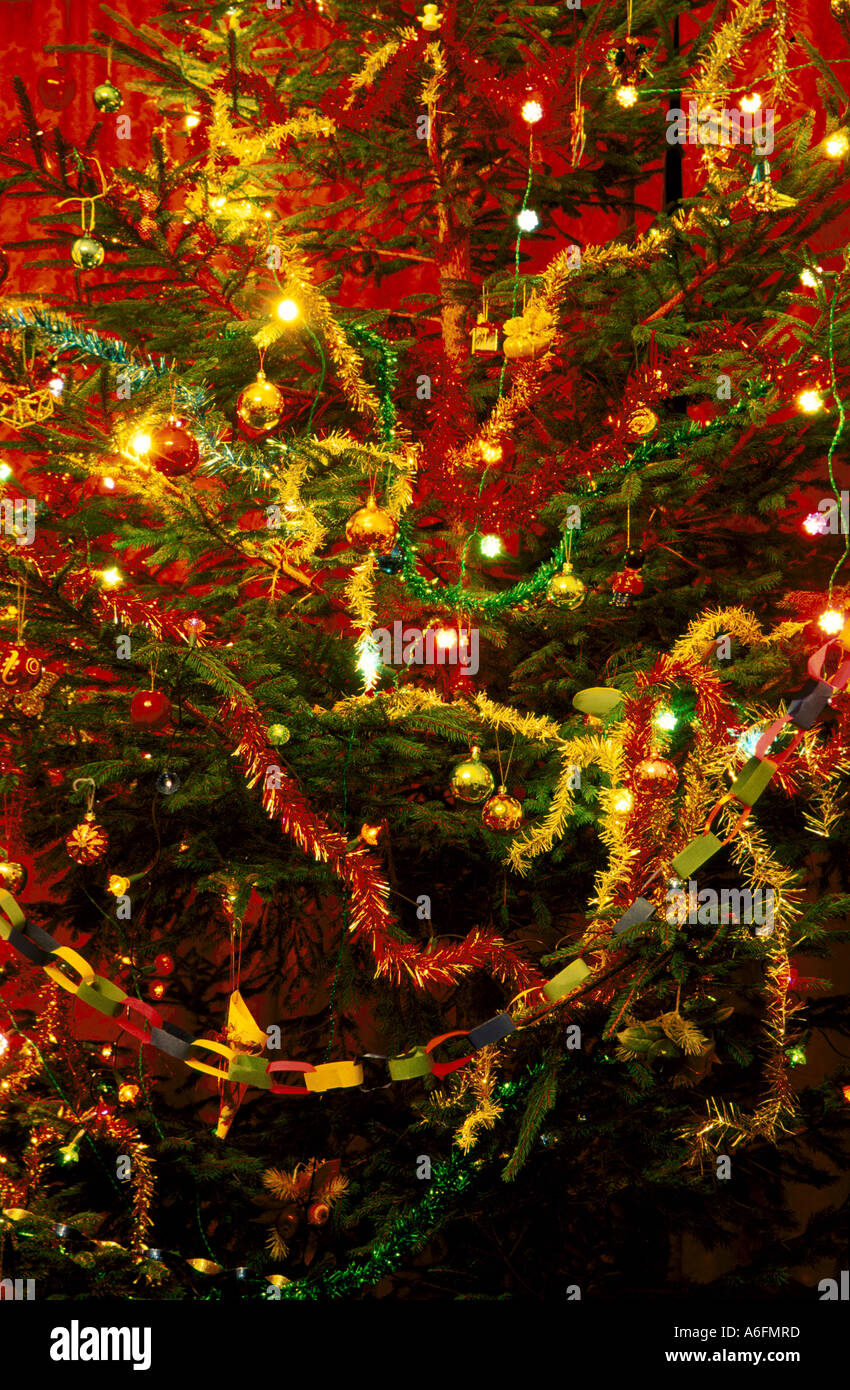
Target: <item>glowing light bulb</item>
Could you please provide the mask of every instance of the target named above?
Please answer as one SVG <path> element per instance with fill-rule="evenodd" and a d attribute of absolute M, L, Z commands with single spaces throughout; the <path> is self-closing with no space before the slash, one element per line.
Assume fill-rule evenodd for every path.
<path fill-rule="evenodd" d="M 114 480 L 111 476 L 106 476 L 101 479 L 102 487 L 107 491 L 113 491 L 116 485 Z"/>
<path fill-rule="evenodd" d="M 525 102 L 521 109 L 521 113 L 523 120 L 530 124 L 534 124 L 541 120 L 543 115 L 543 108 L 539 101 L 531 99 Z"/>
<path fill-rule="evenodd" d="M 0 1033 L 0 1056 L 2 1056 L 7 1050 L 9 1046 L 8 1038 L 4 1034 Z"/>
<path fill-rule="evenodd" d="M 496 535 L 483 535 L 480 540 L 480 549 L 483 556 L 491 558 L 498 556 L 502 553 L 502 543 L 500 537 Z"/>
<path fill-rule="evenodd" d="M 112 1044 L 106 1044 L 101 1049 L 101 1057 L 105 1060 L 110 1060 L 113 1052 L 113 1048 Z"/>
<path fill-rule="evenodd" d="M 631 792 L 628 789 L 624 788 L 618 790 L 612 802 L 612 810 L 615 814 L 622 815 L 628 814 L 631 810 L 633 805 L 633 800 Z"/>
<path fill-rule="evenodd" d="M 277 314 L 280 319 L 285 322 L 293 322 L 299 318 L 300 314 L 300 309 L 296 301 L 290 298 L 285 298 L 278 303 L 277 310 Z"/>
<path fill-rule="evenodd" d="M 118 569 L 113 567 L 107 570 L 101 571 L 100 576 L 102 581 L 109 587 L 113 587 L 123 582 L 123 577 L 121 573 Z"/>
<path fill-rule="evenodd" d="M 615 100 L 624 108 L 631 108 L 637 103 L 638 97 L 638 92 L 635 86 L 628 84 L 615 89 Z"/>
<path fill-rule="evenodd" d="M 0 480 L 4 481 L 8 479 L 12 476 L 12 468 L 7 464 L 3 462 L 0 466 Z"/>
<path fill-rule="evenodd" d="M 150 988 L 151 997 L 157 1000 L 162 999 L 166 991 L 166 987 L 164 983 L 160 981 L 153 981 Z"/>
<path fill-rule="evenodd" d="M 483 440 L 479 446 L 479 451 L 482 458 L 488 464 L 498 462 L 502 457 L 503 452 L 500 444 L 491 441 Z"/>
<path fill-rule="evenodd" d="M 54 399 L 60 399 L 64 391 L 65 385 L 65 379 L 58 375 L 54 375 L 48 382 L 48 390 Z"/>
<path fill-rule="evenodd" d="M 137 1085 L 130 1083 L 125 1083 L 119 1087 L 118 1094 L 118 1098 L 120 1102 L 127 1104 L 133 1103 L 139 1095 L 140 1089 Z"/>
<path fill-rule="evenodd" d="M 827 517 L 822 511 L 808 514 L 802 524 L 805 531 L 810 535 L 822 535 L 827 533 L 829 529 L 829 522 Z"/>
<path fill-rule="evenodd" d="M 539 218 L 537 213 L 533 209 L 527 208 L 521 211 L 517 216 L 517 224 L 521 231 L 533 231 L 539 224 Z"/>
<path fill-rule="evenodd" d="M 376 644 L 370 634 L 360 642 L 357 661 L 357 668 L 363 677 L 367 691 L 377 683 L 378 676 L 381 666 L 381 655 Z"/>
<path fill-rule="evenodd" d="M 838 131 L 828 138 L 825 145 L 825 149 L 828 156 L 832 158 L 841 158 L 846 155 L 850 146 L 847 135 L 842 131 Z"/>
<path fill-rule="evenodd" d="M 457 643 L 457 633 L 453 630 L 445 628 L 437 629 L 436 636 L 436 643 L 439 648 L 446 650 L 454 647 Z"/>
<path fill-rule="evenodd" d="M 842 1086 L 842 1093 L 845 1100 L 850 1104 L 850 1084 Z"/>
<path fill-rule="evenodd" d="M 150 451 L 152 441 L 150 434 L 140 430 L 132 435 L 129 445 L 130 451 L 138 456 L 144 456 Z"/>
<path fill-rule="evenodd" d="M 185 120 L 185 126 L 187 130 L 191 130 L 197 127 L 201 121 L 200 115 L 196 112 L 192 111 L 187 114 Z"/>
<path fill-rule="evenodd" d="M 822 267 L 818 267 L 814 270 L 805 266 L 800 275 L 800 280 L 802 284 L 808 288 L 816 288 L 821 282 L 819 273 Z"/>
<path fill-rule="evenodd" d="M 830 635 L 834 635 L 842 631 L 845 621 L 845 613 L 836 609 L 831 608 L 824 611 L 820 616 L 818 620 L 818 625 L 825 634 Z"/>
<path fill-rule="evenodd" d="M 757 92 L 745 97 L 741 101 L 741 109 L 746 112 L 754 112 L 760 109 L 762 105 L 761 97 Z"/>
<path fill-rule="evenodd" d="M 672 710 L 668 709 L 662 709 L 657 714 L 654 721 L 657 727 L 663 730 L 672 731 L 676 726 L 678 721 L 676 716 Z"/>
<path fill-rule="evenodd" d="M 805 413 L 811 414 L 816 413 L 823 407 L 823 400 L 819 391 L 811 390 L 807 390 L 802 392 L 798 395 L 797 402 L 801 410 Z"/>

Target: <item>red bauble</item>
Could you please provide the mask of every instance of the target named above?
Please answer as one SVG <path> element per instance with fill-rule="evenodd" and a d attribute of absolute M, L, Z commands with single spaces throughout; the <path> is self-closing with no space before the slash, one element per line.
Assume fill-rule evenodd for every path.
<path fill-rule="evenodd" d="M 61 786 L 65 779 L 65 774 L 63 769 L 47 769 L 47 778 L 50 785 L 55 786 Z"/>
<path fill-rule="evenodd" d="M 5 649 L 0 660 L 0 687 L 7 692 L 24 693 L 30 691 L 37 685 L 42 673 L 41 661 L 21 646 L 14 645 Z"/>
<path fill-rule="evenodd" d="M 188 431 L 183 421 L 173 418 L 152 431 L 149 458 L 156 470 L 166 477 L 177 477 L 191 472 L 198 465 L 200 458 L 199 446 L 196 439 Z"/>
<path fill-rule="evenodd" d="M 171 716 L 171 703 L 165 694 L 159 691 L 154 690 L 136 693 L 132 701 L 130 711 L 131 722 L 137 727 L 156 729 L 164 727 L 168 722 Z"/>
<path fill-rule="evenodd" d="M 159 953 L 154 960 L 154 967 L 158 975 L 167 975 L 173 972 L 174 968 L 174 961 L 172 957 L 165 953 Z"/>
<path fill-rule="evenodd" d="M 314 1225 L 322 1225 L 326 1223 L 329 1218 L 330 1212 L 330 1206 L 325 1202 L 319 1202 L 312 1203 L 308 1209 L 307 1218 L 309 1224 Z"/>
<path fill-rule="evenodd" d="M 645 794 L 654 796 L 669 795 L 677 788 L 679 777 L 676 767 L 666 759 L 657 755 L 653 755 L 640 761 L 635 768 L 634 779 L 635 787 Z"/>
<path fill-rule="evenodd" d="M 75 96 L 77 85 L 75 78 L 65 69 L 57 65 L 44 68 L 37 81 L 37 92 L 42 104 L 52 110 L 61 110 L 68 106 Z"/>

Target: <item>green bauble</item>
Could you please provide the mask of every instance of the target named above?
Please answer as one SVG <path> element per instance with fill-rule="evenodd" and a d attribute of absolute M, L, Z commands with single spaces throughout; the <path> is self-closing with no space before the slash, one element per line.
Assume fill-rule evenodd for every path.
<path fill-rule="evenodd" d="M 123 104 L 123 98 L 121 92 L 108 80 L 96 86 L 92 94 L 94 103 L 99 111 L 110 114 L 118 111 Z"/>
<path fill-rule="evenodd" d="M 291 736 L 290 731 L 283 723 L 274 723 L 267 728 L 267 736 L 269 743 L 273 746 L 279 746 L 287 743 Z"/>
<path fill-rule="evenodd" d="M 473 745 L 470 758 L 458 764 L 453 771 L 450 784 L 453 792 L 461 800 L 471 803 L 480 803 L 492 795 L 495 787 L 494 778 L 489 768 L 481 761 L 480 749 Z"/>
<path fill-rule="evenodd" d="M 71 258 L 75 265 L 82 270 L 91 270 L 101 265 L 105 257 L 105 251 L 103 245 L 93 237 L 83 236 L 75 240 L 71 248 Z"/>
<path fill-rule="evenodd" d="M 586 596 L 586 585 L 573 573 L 572 566 L 569 562 L 565 562 L 561 571 L 553 575 L 549 582 L 547 589 L 547 599 L 557 606 L 569 610 L 576 609 L 584 600 Z"/>

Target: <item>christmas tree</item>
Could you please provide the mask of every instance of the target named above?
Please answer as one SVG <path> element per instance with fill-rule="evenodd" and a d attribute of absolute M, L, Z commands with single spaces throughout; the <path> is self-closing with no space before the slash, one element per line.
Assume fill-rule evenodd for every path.
<path fill-rule="evenodd" d="M 0 895 L 0 1275 L 33 1278 L 44 1296 L 150 1299 L 582 1299 L 692 1291 L 810 1297 L 842 1260 L 848 1201 L 838 1181 L 849 1129 L 845 778 L 850 766 L 850 581 L 843 469 L 850 376 L 846 185 L 850 4 L 837 0 L 815 18 L 777 0 L 482 4 L 208 3 L 89 7 L 83 30 L 56 42 L 37 74 L 12 68 L 17 115 L 2 145 L 2 191 L 20 229 L 3 251 L 2 682 L 3 888 Z"/>

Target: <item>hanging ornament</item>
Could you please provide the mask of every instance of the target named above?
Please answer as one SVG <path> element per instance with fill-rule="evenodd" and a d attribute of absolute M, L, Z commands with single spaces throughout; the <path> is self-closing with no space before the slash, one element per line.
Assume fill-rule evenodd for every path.
<path fill-rule="evenodd" d="M 77 84 L 75 78 L 65 69 L 57 65 L 46 68 L 39 76 L 36 84 L 39 98 L 44 106 L 52 110 L 62 110 L 72 101 L 76 93 Z"/>
<path fill-rule="evenodd" d="M 96 87 L 91 96 L 97 109 L 101 112 L 111 114 L 117 112 L 123 104 L 123 98 L 119 89 L 113 85 L 111 81 L 108 79 Z"/>
<path fill-rule="evenodd" d="M 274 723 L 267 728 L 267 738 L 270 745 L 275 746 L 281 746 L 286 744 L 291 736 L 290 731 L 283 723 Z"/>
<path fill-rule="evenodd" d="M 780 192 L 772 182 L 769 162 L 765 159 L 758 159 L 755 163 L 749 184 L 743 196 L 753 209 L 764 212 L 776 212 L 796 206 L 798 200 Z"/>
<path fill-rule="evenodd" d="M 554 315 L 547 309 L 533 292 L 521 315 L 507 320 L 504 325 L 504 334 L 503 353 L 508 360 L 516 360 L 539 357 L 548 350 L 554 337 L 555 327 Z"/>
<path fill-rule="evenodd" d="M 377 550 L 385 553 L 391 548 L 395 540 L 397 528 L 395 522 L 388 512 L 376 506 L 374 496 L 370 495 L 365 506 L 357 511 L 348 521 L 345 534 L 350 546 L 359 551 Z"/>
<path fill-rule="evenodd" d="M 626 424 L 627 429 L 632 438 L 642 438 L 652 433 L 658 427 L 659 417 L 648 405 L 639 405 L 629 415 Z"/>
<path fill-rule="evenodd" d="M 160 729 L 167 724 L 171 716 L 171 702 L 163 692 L 152 690 L 137 693 L 131 702 L 130 713 L 131 721 L 134 726 L 155 729 Z"/>
<path fill-rule="evenodd" d="M 649 757 L 643 759 L 637 764 L 634 774 L 634 786 L 649 796 L 666 796 L 672 794 L 678 785 L 679 775 L 675 766 L 670 761 L 653 752 Z"/>
<path fill-rule="evenodd" d="M 173 417 L 152 431 L 149 453 L 150 461 L 158 472 L 168 478 L 181 476 L 190 472 L 197 466 L 200 460 L 200 454 L 197 440 L 187 429 L 184 421 Z"/>
<path fill-rule="evenodd" d="M 454 768 L 450 782 L 451 789 L 460 800 L 470 803 L 480 803 L 493 794 L 495 785 L 492 773 L 487 765 L 481 760 L 481 751 L 479 745 L 472 745 L 469 759 L 463 761 Z"/>
<path fill-rule="evenodd" d="M 647 45 L 637 38 L 627 37 L 617 47 L 610 50 L 607 56 L 606 65 L 612 78 L 615 89 L 615 97 L 622 106 L 633 106 L 637 98 L 636 87 L 650 75 L 650 70 L 643 61 L 649 52 Z"/>
<path fill-rule="evenodd" d="M 98 267 L 103 263 L 105 256 L 105 250 L 102 244 L 94 237 L 88 235 L 77 238 L 73 243 L 71 249 L 71 257 L 73 262 L 80 270 L 91 270 Z"/>
<path fill-rule="evenodd" d="M 404 558 L 402 552 L 397 546 L 393 546 L 393 548 L 378 557 L 377 562 L 378 567 L 384 574 L 393 575 L 399 573 L 403 569 Z"/>
<path fill-rule="evenodd" d="M 437 32 L 441 25 L 443 17 L 442 13 L 438 10 L 438 5 L 433 3 L 428 3 L 424 5 L 422 15 L 417 16 L 422 28 L 427 32 Z"/>
<path fill-rule="evenodd" d="M 156 785 L 159 792 L 163 795 L 169 795 L 173 794 L 179 790 L 181 783 L 180 778 L 174 773 L 166 771 L 158 776 Z"/>
<path fill-rule="evenodd" d="M 126 895 L 130 886 L 130 881 L 129 877 L 115 874 L 111 874 L 108 879 L 107 884 L 107 891 L 117 898 Z"/>
<path fill-rule="evenodd" d="M 28 879 L 27 869 L 20 863 L 9 859 L 5 849 L 0 849 L 0 886 L 14 897 L 25 889 Z"/>
<path fill-rule="evenodd" d="M 559 607 L 569 610 L 573 610 L 580 606 L 586 596 L 586 586 L 573 572 L 573 567 L 569 560 L 565 560 L 561 570 L 552 576 L 547 587 L 547 600 Z"/>
<path fill-rule="evenodd" d="M 32 690 L 38 683 L 42 674 L 42 665 L 39 659 L 18 644 L 6 649 L 0 660 L 0 687 L 5 691 L 12 691 L 22 694 Z"/>
<path fill-rule="evenodd" d="M 489 320 L 489 303 L 486 294 L 482 292 L 482 307 L 478 314 L 476 325 L 472 331 L 471 347 L 473 354 L 482 355 L 490 355 L 499 352 L 499 326 Z"/>
<path fill-rule="evenodd" d="M 511 832 L 518 828 L 522 820 L 522 807 L 520 802 L 508 793 L 505 785 L 500 785 L 495 794 L 486 801 L 482 811 L 482 822 L 494 832 Z"/>
<path fill-rule="evenodd" d="M 624 562 L 624 569 L 616 574 L 611 582 L 612 594 L 612 605 L 622 607 L 630 606 L 632 600 L 643 592 L 644 582 L 639 572 L 644 562 L 645 557 L 642 551 L 629 549 L 626 554 Z"/>
<path fill-rule="evenodd" d="M 283 414 L 285 403 L 285 398 L 277 386 L 266 378 L 264 371 L 260 369 L 254 382 L 244 388 L 238 396 L 236 408 L 237 417 L 244 429 L 258 433 L 267 433 L 278 425 Z"/>
<path fill-rule="evenodd" d="M 108 836 L 104 828 L 96 823 L 94 813 L 95 783 L 92 778 L 77 778 L 73 784 L 74 791 L 86 786 L 86 810 L 83 822 L 77 825 L 65 838 L 66 850 L 72 860 L 81 865 L 89 865 L 101 859 L 108 849 Z"/>

